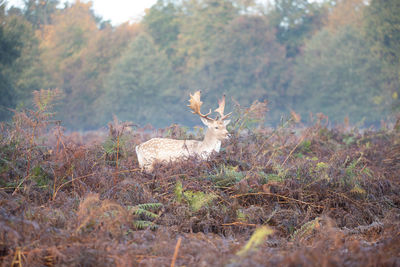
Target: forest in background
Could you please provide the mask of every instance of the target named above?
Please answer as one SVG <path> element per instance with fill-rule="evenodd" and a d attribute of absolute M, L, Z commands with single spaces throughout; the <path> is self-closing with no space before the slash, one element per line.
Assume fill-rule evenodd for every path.
<path fill-rule="evenodd" d="M 0 0 L 0 121 L 10 120 L 14 110 L 31 106 L 32 92 L 39 89 L 58 88 L 63 92 L 56 109 L 58 118 L 67 129 L 76 130 L 94 129 L 105 126 L 115 113 L 119 120 L 130 121 L 141 126 L 149 124 L 159 128 L 174 123 L 186 125 L 200 124 L 198 118 L 191 113 L 186 106 L 189 93 L 200 89 L 203 93 L 204 109 L 215 108 L 219 97 L 226 93 L 229 111 L 233 109 L 233 99 L 243 106 L 249 106 L 255 101 L 268 101 L 269 111 L 266 118 L 268 124 L 277 124 L 283 115 L 293 110 L 301 115 L 303 123 L 309 121 L 312 114 L 322 112 L 334 123 L 348 120 L 360 126 L 378 125 L 382 119 L 387 119 L 399 110 L 400 42 L 400 2 L 396 0 L 327 0 L 318 2 L 303 0 L 277 0 L 267 4 L 252 0 L 160 0 L 146 12 L 142 20 L 115 26 L 94 14 L 91 3 L 78 1 L 60 7 L 59 0 L 24 0 L 25 4 L 22 8 L 11 7 Z"/>

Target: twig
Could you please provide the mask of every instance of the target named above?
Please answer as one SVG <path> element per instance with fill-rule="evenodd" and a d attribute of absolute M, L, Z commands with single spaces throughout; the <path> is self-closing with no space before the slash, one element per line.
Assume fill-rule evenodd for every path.
<path fill-rule="evenodd" d="M 234 222 L 230 223 L 222 224 L 222 226 L 235 226 L 239 225 L 248 226 L 256 227 L 257 226 L 256 224 L 252 224 L 241 222 Z"/>
<path fill-rule="evenodd" d="M 30 146 L 28 152 L 27 169 L 26 176 L 27 178 L 30 174 L 31 159 L 32 155 L 32 146 L 34 141 L 36 128 L 37 127 L 37 123 L 35 123 L 32 131 L 32 135 L 30 141 Z"/>
<path fill-rule="evenodd" d="M 18 191 L 20 187 L 25 181 L 29 176 L 25 176 L 21 181 L 15 188 L 15 189 L 12 194 L 13 195 L 15 195 Z"/>
<path fill-rule="evenodd" d="M 335 194 L 346 199 L 347 200 L 355 204 L 358 208 L 363 209 L 364 209 L 363 205 L 352 199 L 345 195 L 346 194 L 336 192 L 329 190 L 327 191 L 333 194 Z"/>
<path fill-rule="evenodd" d="M 174 267 L 175 265 L 175 264 L 178 254 L 181 242 L 181 237 L 179 237 L 177 243 L 175 247 L 175 249 L 171 263 L 171 265 L 169 266 Z"/>
<path fill-rule="evenodd" d="M 97 173 L 93 173 L 86 175 L 77 177 L 70 180 L 62 184 L 56 189 L 54 194 L 53 196 L 53 200 L 54 200 L 59 190 L 66 185 L 72 182 L 77 180 L 82 179 L 95 175 Z M 135 168 L 135 169 L 119 171 L 114 174 L 116 174 L 139 171 L 142 169 L 138 168 Z"/>
<path fill-rule="evenodd" d="M 22 267 L 21 250 L 21 248 L 19 247 L 17 247 L 15 252 L 13 260 L 11 264 L 12 267 L 14 267 L 17 263 L 17 266 Z"/>
<path fill-rule="evenodd" d="M 268 140 L 278 133 L 280 130 L 285 128 L 291 121 L 292 120 L 289 120 L 286 122 L 281 126 L 277 129 L 272 132 L 270 136 L 266 138 L 262 145 L 261 145 L 259 150 L 258 151 L 255 155 L 255 157 L 257 157 L 259 153 L 263 150 L 264 145 L 266 144 Z"/>
<path fill-rule="evenodd" d="M 285 164 L 289 158 L 300 144 L 301 144 L 308 135 L 308 133 L 305 133 L 300 139 L 299 141 L 293 149 L 291 150 L 289 154 L 284 161 L 281 166 L 281 167 L 285 165 Z"/>
<path fill-rule="evenodd" d="M 119 147 L 120 141 L 119 134 L 118 132 L 117 139 L 117 144 L 116 161 L 116 170 L 114 174 L 113 183 L 114 187 L 116 185 L 119 169 L 118 163 L 119 159 Z"/>
<path fill-rule="evenodd" d="M 55 200 L 57 194 L 60 189 L 66 185 L 76 180 L 77 180 L 89 177 L 94 175 L 97 173 L 92 173 L 90 174 L 74 178 L 69 181 L 66 182 L 60 185 L 56 190 L 53 195 L 53 198 L 51 199 Z"/>
<path fill-rule="evenodd" d="M 307 202 L 296 199 L 289 197 L 273 193 L 263 192 L 259 192 L 255 193 L 250 193 L 238 194 L 230 197 L 233 198 L 237 198 L 245 196 L 256 195 L 266 195 L 279 197 L 290 201 L 294 201 L 302 204 L 312 206 L 318 208 L 324 208 L 323 206 L 317 205 Z"/>

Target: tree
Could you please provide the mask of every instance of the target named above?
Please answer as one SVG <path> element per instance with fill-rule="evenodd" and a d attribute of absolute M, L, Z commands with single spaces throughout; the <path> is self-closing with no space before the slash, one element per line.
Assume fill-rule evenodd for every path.
<path fill-rule="evenodd" d="M 5 3 L 0 3 L 0 59 L 0 64 L 9 64 L 13 62 L 17 58 L 20 56 L 20 48 L 22 44 L 19 38 L 18 34 L 6 30 L 7 21 L 7 17 L 5 11 Z"/>
<path fill-rule="evenodd" d="M 100 30 L 96 31 L 81 52 L 79 56 L 79 68 L 72 73 L 69 83 L 71 91 L 68 97 L 67 105 L 62 108 L 62 113 L 66 115 L 62 117 L 63 122 L 70 127 L 89 129 L 103 125 L 108 122 L 98 120 L 93 115 L 97 109 L 95 102 L 100 96 L 111 68 L 118 60 L 130 44 L 139 33 L 141 28 L 139 24 L 131 24 L 126 23 L 114 28 L 107 26 Z"/>
<path fill-rule="evenodd" d="M 343 27 L 334 34 L 327 30 L 323 30 L 315 35 L 304 47 L 304 54 L 297 59 L 294 71 L 295 76 L 291 84 L 289 92 L 293 100 L 293 109 L 301 113 L 305 119 L 310 112 L 315 113 L 321 112 L 329 116 L 332 121 L 341 122 L 347 116 L 354 122 L 361 122 L 365 120 L 367 124 L 379 124 L 380 119 L 388 112 L 388 105 L 389 97 L 384 88 L 385 79 L 383 72 L 382 62 L 370 52 L 370 47 L 359 30 L 351 27 Z"/>
<path fill-rule="evenodd" d="M 375 43 L 375 49 L 378 49 L 381 54 L 389 63 L 396 64 L 400 64 L 400 2 L 397 0 L 372 0 L 366 11 L 367 28 L 366 26 L 368 37 Z"/>
<path fill-rule="evenodd" d="M 171 122 L 178 113 L 174 109 L 179 108 L 173 101 L 177 100 L 178 93 L 172 90 L 174 76 L 172 72 L 171 67 L 166 55 L 156 47 L 151 37 L 145 33 L 141 33 L 135 40 L 116 63 L 107 78 L 103 94 L 97 103 L 99 109 L 97 114 L 102 114 L 101 121 L 106 122 L 111 120 L 114 113 L 121 120 L 133 121 L 142 125 L 149 123 L 158 126 L 165 126 L 167 122 Z"/>
<path fill-rule="evenodd" d="M 364 12 L 366 5 L 366 0 L 337 0 L 332 9 L 326 17 L 325 22 L 325 28 L 326 28 L 332 31 L 338 30 L 343 27 L 348 26 L 353 26 L 351 27 L 362 29 L 364 25 Z"/>
<path fill-rule="evenodd" d="M 300 51 L 300 47 L 302 46 L 305 39 L 311 37 L 313 33 L 323 26 L 323 18 L 325 10 L 324 6 L 320 6 L 317 2 L 313 2 L 306 0 L 275 0 L 274 10 L 269 15 L 272 23 L 275 27 L 277 31 L 277 38 L 281 44 L 285 45 L 287 53 L 287 57 L 292 58 L 296 56 Z"/>
<path fill-rule="evenodd" d="M 178 20 L 179 12 L 180 12 L 177 6 L 173 3 L 168 1 L 162 0 L 158 0 L 156 4 L 151 7 L 147 12 L 142 22 L 145 26 L 147 31 L 152 37 L 154 41 L 160 48 L 160 49 L 164 50 L 169 57 L 173 56 L 175 53 L 175 47 L 178 37 L 180 30 L 180 25 Z"/>
<path fill-rule="evenodd" d="M 57 11 L 52 17 L 52 24 L 45 25 L 37 32 L 41 40 L 40 44 L 42 65 L 48 81 L 47 85 L 51 88 L 60 88 L 64 93 L 64 97 L 59 108 L 58 116 L 70 127 L 75 128 L 80 126 L 79 118 L 80 116 L 79 111 L 87 115 L 90 111 L 90 107 L 85 100 L 90 100 L 82 89 L 84 85 L 77 86 L 76 79 L 82 71 L 83 61 L 83 56 L 91 40 L 95 39 L 98 32 L 96 21 L 91 12 L 91 3 L 86 4 L 78 1 L 71 6 Z"/>
<path fill-rule="evenodd" d="M 9 119 L 12 114 L 9 109 L 13 108 L 27 96 L 33 89 L 31 85 L 35 82 L 34 81 L 25 79 L 30 67 L 29 63 L 33 63 L 30 59 L 34 58 L 35 49 L 37 49 L 37 39 L 35 38 L 33 30 L 29 22 L 26 21 L 22 16 L 14 15 L 6 15 L 5 12 L 4 5 L 0 5 L 0 119 L 2 120 Z"/>
<path fill-rule="evenodd" d="M 180 23 L 180 33 L 178 37 L 177 50 L 177 63 L 179 71 L 180 71 L 186 74 L 194 70 L 202 67 L 205 63 L 204 59 L 215 41 L 223 31 L 226 25 L 238 15 L 238 9 L 233 5 L 231 1 L 225 0 L 221 1 L 213 0 L 189 0 L 183 2 L 182 9 L 182 13 Z"/>
<path fill-rule="evenodd" d="M 396 0 L 372 0 L 370 4 L 366 9 L 366 32 L 369 40 L 372 42 L 374 51 L 384 60 L 385 64 L 386 86 L 386 90 L 392 94 L 393 100 L 392 106 L 395 110 L 400 111 L 400 100 L 398 96 L 400 95 L 400 15 L 400 2 Z"/>
<path fill-rule="evenodd" d="M 38 29 L 44 25 L 51 24 L 51 18 L 53 14 L 57 12 L 57 5 L 59 4 L 59 0 L 24 0 L 24 6 L 23 13 L 26 19 L 32 24 L 35 29 Z"/>
<path fill-rule="evenodd" d="M 40 46 L 43 51 L 42 57 L 46 71 L 50 75 L 52 80 L 56 86 L 61 86 L 67 95 L 71 93 L 71 87 L 69 83 L 74 72 L 78 70 L 80 66 L 80 56 L 82 52 L 87 45 L 89 41 L 97 31 L 96 23 L 90 12 L 91 3 L 85 4 L 78 1 L 73 5 L 59 11 L 52 17 L 53 23 L 49 25 L 45 25 L 39 33 L 42 41 Z"/>
<path fill-rule="evenodd" d="M 275 31 L 264 17 L 260 16 L 240 16 L 228 24 L 212 48 L 201 71 L 192 79 L 193 83 L 191 87 L 197 87 L 204 88 L 204 93 L 206 102 L 211 103 L 218 97 L 224 93 L 237 99 L 242 105 L 249 105 L 255 100 L 262 100 L 267 99 L 271 104 L 271 108 L 276 114 L 284 110 L 285 103 L 284 96 L 288 81 L 288 76 L 289 71 L 285 52 L 285 48 L 278 43 L 275 36 Z"/>
<path fill-rule="evenodd" d="M 10 112 L 6 109 L 14 106 L 13 92 L 11 82 L 5 74 L 4 69 L 14 61 L 19 56 L 19 52 L 14 45 L 13 39 L 8 33 L 4 31 L 4 27 L 0 23 L 0 120 L 3 120 L 10 116 Z"/>
<path fill-rule="evenodd" d="M 18 36 L 17 45 L 19 42 L 19 56 L 8 67 L 3 69 L 3 73 L 7 76 L 12 83 L 14 102 L 17 105 L 22 105 L 26 106 L 31 100 L 31 93 L 35 90 L 39 90 L 44 85 L 43 74 L 41 70 L 41 66 L 39 46 L 39 42 L 35 34 L 35 31 L 30 23 L 21 15 L 9 15 L 7 18 L 7 22 L 5 29 L 9 32 Z"/>

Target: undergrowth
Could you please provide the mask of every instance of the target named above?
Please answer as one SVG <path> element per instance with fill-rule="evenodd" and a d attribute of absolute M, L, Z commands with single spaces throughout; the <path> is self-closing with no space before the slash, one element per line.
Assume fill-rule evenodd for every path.
<path fill-rule="evenodd" d="M 151 133 L 130 123 L 120 122 L 115 118 L 107 132 L 75 133 L 66 134 L 60 123 L 52 119 L 51 107 L 59 92 L 43 90 L 35 93 L 35 110 L 16 111 L 13 121 L 0 126 L 0 265 L 5 266 L 101 266 L 170 265 L 171 261 L 179 265 L 197 266 L 214 265 L 355 266 L 400 265 L 400 181 L 400 133 L 397 127 L 361 131 L 342 126 L 328 128 L 328 117 L 318 115 L 313 125 L 308 127 L 301 125 L 300 117 L 295 113 L 275 129 L 262 127 L 267 104 L 256 102 L 249 108 L 236 107 L 236 114 L 230 127 L 231 138 L 223 144 L 221 152 L 213 155 L 207 162 L 192 158 L 175 163 L 160 163 L 150 175 L 140 171 L 135 153 L 135 146 L 155 135 L 182 139 L 193 138 L 200 139 L 204 133 L 200 130 L 193 133 L 176 125 Z"/>

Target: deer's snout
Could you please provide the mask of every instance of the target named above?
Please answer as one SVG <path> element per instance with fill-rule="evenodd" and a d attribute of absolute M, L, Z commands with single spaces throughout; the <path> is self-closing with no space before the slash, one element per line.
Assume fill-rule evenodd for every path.
<path fill-rule="evenodd" d="M 225 129 L 224 135 L 225 139 L 229 139 L 230 137 L 230 135 L 228 131 L 226 130 Z"/>

